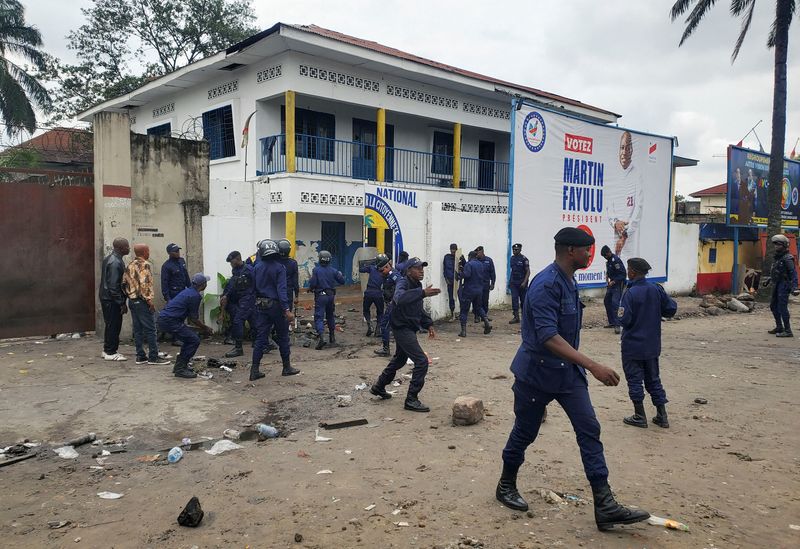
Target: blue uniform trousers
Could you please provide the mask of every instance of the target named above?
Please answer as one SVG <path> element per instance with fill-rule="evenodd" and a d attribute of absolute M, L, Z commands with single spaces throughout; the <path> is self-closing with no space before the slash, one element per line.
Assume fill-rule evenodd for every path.
<path fill-rule="evenodd" d="M 489 286 L 485 286 L 482 293 L 481 300 L 481 305 L 485 315 L 488 315 L 489 305 L 489 297 L 490 291 Z"/>
<path fill-rule="evenodd" d="M 619 325 L 618 311 L 620 302 L 622 295 L 622 283 L 616 282 L 613 286 L 607 287 L 604 299 L 604 304 L 607 316 L 608 324 L 614 326 Z"/>
<path fill-rule="evenodd" d="M 471 294 L 465 290 L 461 292 L 460 309 L 460 314 L 459 318 L 461 325 L 466 324 L 470 308 L 472 306 L 474 315 L 482 320 L 486 315 L 486 311 L 483 307 L 482 301 L 483 297 L 483 293 L 477 293 Z"/>
<path fill-rule="evenodd" d="M 236 304 L 230 305 L 231 323 L 230 335 L 236 341 L 242 341 L 244 334 L 244 322 L 246 321 L 250 324 L 251 335 L 255 335 L 255 300 L 254 299 L 242 299 Z"/>
<path fill-rule="evenodd" d="M 652 403 L 656 406 L 666 404 L 668 401 L 660 379 L 659 366 L 659 362 L 658 358 L 643 360 L 636 360 L 623 357 L 623 369 L 628 387 L 629 398 L 634 402 L 643 402 L 644 398 L 644 388 L 651 397 Z"/>
<path fill-rule="evenodd" d="M 376 322 L 380 324 L 384 311 L 384 302 L 382 294 L 372 295 L 365 294 L 363 298 L 363 316 L 367 323 L 371 323 L 371 308 L 374 304 L 376 312 Z"/>
<path fill-rule="evenodd" d="M 777 328 L 784 330 L 791 331 L 790 322 L 790 316 L 788 308 L 788 302 L 789 292 L 777 287 L 773 289 L 771 297 L 770 308 L 773 314 Z"/>
<path fill-rule="evenodd" d="M 288 323 L 278 301 L 274 300 L 272 306 L 268 307 L 255 306 L 254 314 L 255 320 L 255 340 L 253 350 L 252 367 L 257 368 L 269 344 L 269 336 L 274 326 L 277 334 L 276 340 L 279 348 L 281 357 L 284 362 L 289 359 L 290 355 L 289 336 L 289 330 Z"/>
<path fill-rule="evenodd" d="M 527 289 L 527 285 L 511 281 L 509 285 L 511 296 L 513 314 L 516 318 L 519 314 L 520 306 L 524 304 L 525 297 Z"/>
<path fill-rule="evenodd" d="M 515 380 L 513 387 L 515 420 L 514 426 L 502 454 L 504 463 L 513 468 L 519 468 L 523 463 L 526 449 L 537 437 L 546 406 L 553 400 L 557 401 L 567 414 L 574 430 L 579 447 L 586 477 L 593 486 L 607 481 L 608 473 L 600 437 L 601 429 L 591 402 L 586 381 L 577 380 L 570 393 L 547 393 L 519 380 Z"/>
<path fill-rule="evenodd" d="M 409 357 L 414 364 L 412 371 L 412 378 L 409 384 L 408 397 L 416 397 L 423 388 L 429 364 L 428 359 L 418 342 L 416 331 L 408 328 L 394 328 L 396 347 L 396 351 L 392 359 L 380 375 L 377 382 L 377 386 L 384 387 L 393 381 L 398 370 L 407 364 Z"/>
<path fill-rule="evenodd" d="M 390 341 L 391 333 L 390 317 L 393 309 L 393 303 L 389 302 L 386 306 L 384 314 L 380 317 L 380 325 L 382 341 L 385 345 L 388 345 Z"/>
<path fill-rule="evenodd" d="M 183 322 L 175 319 L 163 319 L 159 318 L 158 323 L 159 330 L 166 333 L 172 334 L 175 340 L 181 341 L 181 349 L 177 358 L 182 359 L 187 363 L 191 360 L 199 347 L 200 337 Z"/>
<path fill-rule="evenodd" d="M 335 319 L 334 315 L 335 307 L 335 296 L 321 293 L 315 293 L 315 299 L 314 318 L 316 331 L 321 336 L 324 332 L 324 320 L 327 320 L 329 333 L 334 335 L 335 331 Z"/>
<path fill-rule="evenodd" d="M 453 314 L 455 307 L 454 289 L 454 285 L 452 282 L 448 282 L 447 285 L 448 301 L 449 309 Z"/>

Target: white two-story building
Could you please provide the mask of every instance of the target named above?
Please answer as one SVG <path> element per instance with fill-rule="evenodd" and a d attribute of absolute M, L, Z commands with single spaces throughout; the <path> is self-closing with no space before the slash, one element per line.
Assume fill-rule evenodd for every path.
<path fill-rule="evenodd" d="M 110 111 L 129 113 L 132 132 L 207 140 L 210 145 L 210 214 L 203 219 L 203 267 L 206 272 L 228 272 L 225 257 L 232 248 L 249 253 L 260 238 L 286 238 L 294 242 L 303 280 L 307 277 L 319 250 L 328 249 L 350 282 L 358 279 L 356 262 L 365 247 L 396 257 L 401 248 L 431 261 L 430 281 L 441 285 L 441 258 L 452 241 L 467 250 L 481 244 L 495 260 L 499 279 L 492 300 L 495 304 L 505 299 L 505 284 L 511 99 L 515 96 L 602 123 L 615 123 L 618 114 L 561 96 L 467 71 L 323 28 L 279 23 L 249 39 L 151 82 L 126 95 L 101 104 L 79 115 L 89 122 L 97 112 Z"/>

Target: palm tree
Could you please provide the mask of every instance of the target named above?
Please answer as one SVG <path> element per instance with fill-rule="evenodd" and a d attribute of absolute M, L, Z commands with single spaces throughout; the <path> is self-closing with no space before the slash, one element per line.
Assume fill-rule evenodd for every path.
<path fill-rule="evenodd" d="M 775 0 L 775 16 L 768 37 L 767 46 L 774 49 L 774 78 L 771 146 L 768 179 L 768 235 L 781 234 L 781 193 L 783 174 L 786 119 L 787 84 L 787 61 L 789 34 L 789 28 L 796 9 L 796 0 Z M 685 21 L 686 25 L 679 46 L 692 34 L 708 11 L 715 4 L 716 0 L 677 0 L 671 10 L 671 17 L 673 21 L 688 11 L 694 5 Z M 731 63 L 736 60 L 751 23 L 756 2 L 755 0 L 731 0 L 729 10 L 733 16 L 742 18 L 742 26 L 732 54 Z M 773 256 L 773 247 L 769 238 L 767 244 L 767 253 L 762 272 L 769 273 Z"/>
<path fill-rule="evenodd" d="M 19 0 L 0 0 L 0 115 L 5 126 L 5 132 L 10 136 L 24 128 L 31 133 L 36 129 L 36 117 L 34 106 L 44 111 L 50 110 L 51 103 L 48 91 L 35 77 L 30 74 L 28 66 L 22 66 L 10 58 L 29 63 L 36 69 L 42 72 L 45 68 L 45 56 L 38 49 L 42 44 L 41 34 L 36 28 L 25 24 L 24 9 Z"/>

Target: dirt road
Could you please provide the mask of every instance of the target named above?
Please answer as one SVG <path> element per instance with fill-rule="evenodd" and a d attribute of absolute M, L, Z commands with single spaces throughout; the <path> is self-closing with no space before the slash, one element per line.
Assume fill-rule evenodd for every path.
<path fill-rule="evenodd" d="M 318 352 L 295 344 L 293 358 L 302 375 L 281 379 L 277 354 L 267 355 L 267 377 L 254 386 L 247 382 L 244 359 L 230 375 L 215 369 L 212 381 L 171 378 L 170 368 L 102 362 L 96 339 L 0 343 L 0 447 L 24 438 L 44 442 L 37 457 L 0 469 L 0 545 L 4 547 L 381 547 L 675 547 L 787 547 L 800 545 L 800 506 L 798 395 L 799 340 L 768 337 L 772 317 L 762 306 L 753 313 L 696 318 L 698 300 L 680 299 L 682 319 L 664 323 L 663 379 L 669 397 L 670 429 L 626 427 L 620 419 L 632 411 L 624 384 L 610 389 L 592 381 L 591 393 L 603 430 L 611 483 L 620 501 L 688 524 L 689 534 L 641 524 L 601 533 L 594 526 L 590 490 L 583 473 L 573 432 L 563 411 L 555 404 L 520 473 L 519 487 L 532 506 L 530 514 L 511 512 L 494 500 L 501 451 L 513 421 L 510 364 L 520 339 L 507 311 L 493 311 L 495 331 L 487 338 L 471 323 L 467 339 L 457 339 L 458 324 L 441 324 L 437 340 L 422 342 L 433 362 L 421 399 L 433 409 L 427 415 L 402 410 L 407 378 L 392 401 L 376 401 L 356 385 L 373 382 L 386 360 L 373 358 L 374 340 L 365 339 L 357 312 L 347 312 L 341 347 Z M 284 437 L 262 442 L 240 442 L 244 448 L 214 457 L 196 449 L 175 464 L 138 462 L 137 457 L 165 452 L 186 436 L 197 442 L 263 419 L 279 427 Z M 589 304 L 581 350 L 621 371 L 618 338 L 602 327 L 602 304 Z M 49 447 L 90 430 L 103 440 L 123 440 L 126 452 L 108 455 L 101 466 L 92 456 L 99 447 L 78 446 L 79 459 L 60 459 Z M 461 394 L 482 397 L 489 413 L 483 422 L 469 427 L 453 427 L 450 415 L 452 401 Z M 187 529 L 175 523 L 181 508 L 196 494 L 207 514 L 199 528 Z M 314 442 L 317 422 L 364 417 L 369 425 L 321 432 L 330 442 Z M 538 493 L 540 487 L 568 496 L 566 505 L 548 503 Z M 198 354 L 219 357 L 228 347 L 204 341 Z M 353 406 L 337 408 L 336 395 L 352 395 Z M 105 500 L 96 496 L 101 490 L 124 494 L 120 500 Z M 64 528 L 51 529 L 47 522 L 70 521 Z"/>

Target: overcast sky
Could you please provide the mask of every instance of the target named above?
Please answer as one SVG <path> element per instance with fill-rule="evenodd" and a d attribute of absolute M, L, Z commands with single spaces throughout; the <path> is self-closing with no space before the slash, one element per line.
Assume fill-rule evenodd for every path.
<path fill-rule="evenodd" d="M 763 120 L 756 130 L 767 153 L 770 149 L 773 70 L 773 52 L 766 48 L 766 38 L 774 13 L 774 1 L 759 3 L 749 35 L 735 64 L 729 60 L 741 23 L 728 14 L 729 1 L 721 0 L 684 46 L 677 48 L 684 25 L 669 20 L 669 10 L 674 0 L 538 0 L 529 2 L 498 0 L 433 1 L 429 0 L 295 0 L 288 2 L 255 0 L 259 27 L 266 28 L 277 22 L 318 25 L 477 72 L 559 94 L 622 114 L 621 126 L 680 138 L 676 154 L 700 160 L 698 167 L 678 169 L 678 192 L 685 194 L 725 181 L 726 145 L 737 143 L 752 126 Z M 84 21 L 78 7 L 91 4 L 89 0 L 72 0 L 67 9 L 64 0 L 25 0 L 28 21 L 41 29 L 47 51 L 69 59 L 65 35 Z M 800 59 L 790 53 L 800 51 L 800 18 L 795 18 L 790 34 L 789 89 L 787 112 L 786 154 L 800 135 Z M 744 145 L 758 150 L 758 143 L 751 134 Z"/>

